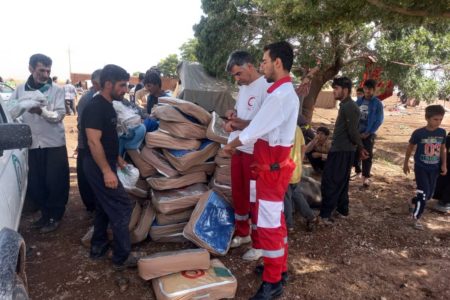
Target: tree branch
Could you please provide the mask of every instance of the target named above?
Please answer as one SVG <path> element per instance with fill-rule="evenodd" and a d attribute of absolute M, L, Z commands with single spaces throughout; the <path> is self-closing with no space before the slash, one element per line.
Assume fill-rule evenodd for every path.
<path fill-rule="evenodd" d="M 445 11 L 440 14 L 436 15 L 431 14 L 428 12 L 424 10 L 416 10 L 403 7 L 395 5 L 389 4 L 384 3 L 382 0 L 367 0 L 367 2 L 381 9 L 384 9 L 397 13 L 410 16 L 425 17 L 439 17 L 450 18 L 450 13 L 449 11 Z"/>

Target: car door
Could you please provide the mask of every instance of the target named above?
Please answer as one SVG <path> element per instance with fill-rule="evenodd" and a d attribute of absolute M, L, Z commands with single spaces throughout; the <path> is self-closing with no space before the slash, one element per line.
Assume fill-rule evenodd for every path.
<path fill-rule="evenodd" d="M 0 157 L 0 228 L 6 226 L 17 231 L 20 220 L 21 213 L 25 197 L 27 184 L 28 164 L 28 150 L 24 147 L 23 149 L 6 150 L 5 149 Z M 9 114 L 4 108 L 4 104 L 0 99 L 0 124 L 9 123 L 13 122 Z"/>

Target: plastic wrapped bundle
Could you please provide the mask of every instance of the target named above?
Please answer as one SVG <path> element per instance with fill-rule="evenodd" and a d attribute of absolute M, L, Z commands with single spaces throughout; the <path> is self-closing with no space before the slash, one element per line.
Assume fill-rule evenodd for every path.
<path fill-rule="evenodd" d="M 148 182 L 152 189 L 159 190 L 164 190 L 175 189 L 185 187 L 197 183 L 203 183 L 207 182 L 206 174 L 203 172 L 194 173 L 181 176 L 168 178 L 164 177 L 151 177 L 147 178 L 147 182 Z"/>
<path fill-rule="evenodd" d="M 127 150 L 127 153 L 130 157 L 133 163 L 138 169 L 141 176 L 145 178 L 156 174 L 157 172 L 156 168 L 155 168 L 150 164 L 144 160 L 143 160 L 139 151 L 137 150 Z"/>
<path fill-rule="evenodd" d="M 207 270 L 210 266 L 210 255 L 208 251 L 204 249 L 186 249 L 186 250 L 159 252 L 139 259 L 138 264 L 138 269 L 139 275 L 143 280 L 148 280 L 179 272 L 183 271 L 200 269 L 201 270 Z"/>
<path fill-rule="evenodd" d="M 206 249 L 211 253 L 218 255 L 224 255 L 228 252 L 234 231 L 234 210 L 230 204 L 220 195 L 214 191 L 210 191 L 201 197 L 195 208 L 190 220 L 184 229 L 183 233 L 186 238 L 190 240 L 198 246 Z"/>
<path fill-rule="evenodd" d="M 234 206 L 233 204 L 231 186 L 229 185 L 221 184 L 217 182 L 214 178 L 212 178 L 209 185 L 211 189 L 223 196 L 226 201 L 232 206 Z"/>
<path fill-rule="evenodd" d="M 196 165 L 198 165 L 206 161 L 210 158 L 215 156 L 219 148 L 219 144 L 208 140 L 203 140 L 201 145 L 198 150 L 193 151 L 183 150 L 173 150 L 163 149 L 163 153 L 170 163 L 171 165 L 175 167 L 178 171 L 183 172 L 187 170 Z"/>
<path fill-rule="evenodd" d="M 136 226 L 131 230 L 130 235 L 131 243 L 137 243 L 142 241 L 146 239 L 150 230 L 152 224 L 155 219 L 156 215 L 151 205 L 150 201 L 146 201 L 141 204 L 142 205 L 141 210 L 141 214 L 138 222 Z"/>
<path fill-rule="evenodd" d="M 211 259 L 209 270 L 199 270 L 185 271 L 165 276 L 152 280 L 153 289 L 157 300 L 176 300 L 199 299 L 230 299 L 235 297 L 237 286 L 237 280 L 232 274 L 230 270 L 225 267 L 218 259 Z"/>
<path fill-rule="evenodd" d="M 221 157 L 218 155 L 217 154 L 214 160 L 215 163 L 219 166 L 230 166 L 231 164 L 231 158 L 229 157 Z"/>
<path fill-rule="evenodd" d="M 134 128 L 142 124 L 141 117 L 130 107 L 126 106 L 120 101 L 113 101 L 112 103 L 117 115 L 117 131 L 119 135 L 126 134 L 128 130 Z"/>
<path fill-rule="evenodd" d="M 183 234 L 183 230 L 187 223 L 183 221 L 183 223 L 172 224 L 168 225 L 160 225 L 156 223 L 153 224 L 150 229 L 150 236 L 153 241 L 158 242 L 174 242 L 176 243 L 181 242 L 185 242 L 187 241 Z"/>
<path fill-rule="evenodd" d="M 156 210 L 161 213 L 166 214 L 171 214 L 183 211 L 187 209 L 192 208 L 196 205 L 201 196 L 208 191 L 208 187 L 205 184 L 198 183 L 179 189 L 174 189 L 163 191 L 152 190 L 152 202 Z"/>
<path fill-rule="evenodd" d="M 211 120 L 211 114 L 203 108 L 191 102 L 171 97 L 159 97 L 158 102 L 162 104 L 169 104 L 177 108 L 182 112 L 187 115 L 192 117 L 199 121 L 203 125 L 208 126 Z"/>
<path fill-rule="evenodd" d="M 309 204 L 311 206 L 315 207 L 319 207 L 321 204 L 321 183 L 313 178 L 308 176 L 302 176 L 301 180 L 299 184 L 299 192 L 301 192 Z"/>
<path fill-rule="evenodd" d="M 230 185 L 231 187 L 231 167 L 229 166 L 218 166 L 215 171 L 214 177 L 219 184 Z"/>
<path fill-rule="evenodd" d="M 147 199 L 149 195 L 149 194 L 148 190 L 145 190 L 135 186 L 136 187 L 126 187 L 124 186 L 125 191 L 129 194 L 136 197 L 143 199 Z"/>
<path fill-rule="evenodd" d="M 229 133 L 224 130 L 224 121 L 217 113 L 213 112 L 212 113 L 212 119 L 208 127 L 207 132 L 206 134 L 208 139 L 212 140 L 221 144 L 227 144 L 229 135 Z"/>
<path fill-rule="evenodd" d="M 195 150 L 199 148 L 201 143 L 199 140 L 180 138 L 174 137 L 166 133 L 164 133 L 159 130 L 152 132 L 148 132 L 145 137 L 146 145 L 147 147 L 156 148 L 164 148 L 180 150 Z"/>
<path fill-rule="evenodd" d="M 156 222 L 160 225 L 167 225 L 181 223 L 189 221 L 193 211 L 193 209 L 189 209 L 187 210 L 172 214 L 165 214 L 157 213 L 156 218 Z"/>
<path fill-rule="evenodd" d="M 175 137 L 181 138 L 192 139 L 202 139 L 206 138 L 206 133 L 207 129 L 205 126 L 192 123 L 178 123 L 165 121 L 161 120 L 160 122 L 159 129 L 161 131 L 169 134 Z"/>
<path fill-rule="evenodd" d="M 178 171 L 172 167 L 165 156 L 159 152 L 157 150 L 146 147 L 145 146 L 142 150 L 141 155 L 142 159 L 153 166 L 158 172 L 166 177 L 174 177 L 179 175 Z"/>
<path fill-rule="evenodd" d="M 197 165 L 194 166 L 185 171 L 180 172 L 180 174 L 184 175 L 199 172 L 204 172 L 208 175 L 212 175 L 214 172 L 216 168 L 216 165 L 214 161 L 208 161 L 201 164 Z"/>

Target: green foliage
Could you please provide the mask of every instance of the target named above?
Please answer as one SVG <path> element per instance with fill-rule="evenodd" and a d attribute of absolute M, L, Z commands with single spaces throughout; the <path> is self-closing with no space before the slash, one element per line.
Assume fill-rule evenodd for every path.
<path fill-rule="evenodd" d="M 448 20 L 449 7 L 447 1 L 424 0 L 422 1 L 408 0 L 397 1 L 391 0 L 221 0 L 202 0 L 202 7 L 205 14 L 198 24 L 194 26 L 195 34 L 198 40 L 197 57 L 209 72 L 217 76 L 223 76 L 225 63 L 230 52 L 237 49 L 249 50 L 260 58 L 262 45 L 279 40 L 286 39 L 294 45 L 296 53 L 295 62 L 296 67 L 313 67 L 318 59 L 322 61 L 321 69 L 317 77 L 322 85 L 338 73 L 344 74 L 353 78 L 355 82 L 359 82 L 369 56 L 376 57 L 384 70 L 383 77 L 390 79 L 409 95 L 428 101 L 435 96 L 440 88 L 429 69 L 448 64 L 450 57 L 450 26 Z"/>
<path fill-rule="evenodd" d="M 170 54 L 165 58 L 161 60 L 160 61 L 157 66 L 157 68 L 161 71 L 162 75 L 162 76 L 169 77 L 176 77 L 177 75 L 176 69 L 179 62 L 179 60 L 177 54 Z"/>
<path fill-rule="evenodd" d="M 199 61 L 198 60 L 195 53 L 198 45 L 198 40 L 194 38 L 193 38 L 182 44 L 179 49 L 181 53 L 181 60 L 186 61 L 195 62 Z"/>
<path fill-rule="evenodd" d="M 132 76 L 137 77 L 138 77 L 141 72 L 140 71 L 136 71 L 132 73 Z"/>

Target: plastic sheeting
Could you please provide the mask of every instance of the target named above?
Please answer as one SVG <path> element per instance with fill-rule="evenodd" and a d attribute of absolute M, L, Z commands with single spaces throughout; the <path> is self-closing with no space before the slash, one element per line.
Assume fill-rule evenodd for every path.
<path fill-rule="evenodd" d="M 150 177 L 146 179 L 152 189 L 157 190 L 164 190 L 175 189 L 185 187 L 197 183 L 203 183 L 207 182 L 206 174 L 203 172 L 194 173 L 181 176 L 168 178 L 164 177 Z"/>
<path fill-rule="evenodd" d="M 194 209 L 189 209 L 187 210 L 172 214 L 164 214 L 158 213 L 156 216 L 156 222 L 160 225 L 167 225 L 188 222 L 192 214 L 193 210 Z"/>
<path fill-rule="evenodd" d="M 161 213 L 166 214 L 171 214 L 186 210 L 195 206 L 202 195 L 208 191 L 208 187 L 204 184 L 200 183 L 198 183 L 179 189 L 174 189 L 163 191 L 152 190 L 152 202 L 156 210 Z"/>
<path fill-rule="evenodd" d="M 168 160 L 178 171 L 183 172 L 196 165 L 198 165 L 206 161 L 210 158 L 215 156 L 219 148 L 219 144 L 208 140 L 203 140 L 201 145 L 198 150 L 193 151 L 185 150 L 173 150 L 163 149 L 163 153 Z"/>
<path fill-rule="evenodd" d="M 234 226 L 234 210 L 230 204 L 224 199 L 224 197 L 213 191 L 210 191 L 202 196 L 196 206 L 190 220 L 183 231 L 184 236 L 200 247 L 207 249 L 211 253 L 218 255 L 224 255 L 228 252 L 235 227 Z"/>
<path fill-rule="evenodd" d="M 138 169 L 141 176 L 145 178 L 156 174 L 157 170 L 150 164 L 144 160 L 143 159 L 139 150 L 127 150 L 127 153 L 130 157 L 133 163 Z"/>
<path fill-rule="evenodd" d="M 299 184 L 299 190 L 303 195 L 309 204 L 311 206 L 315 207 L 319 207 L 321 203 L 322 196 L 321 195 L 321 183 L 313 178 L 308 176 L 302 176 L 301 180 Z"/>
<path fill-rule="evenodd" d="M 206 133 L 207 129 L 205 126 L 201 126 L 193 123 L 181 123 L 169 122 L 162 120 L 160 121 L 159 130 L 169 134 L 175 137 L 189 139 L 202 139 L 206 138 Z"/>
<path fill-rule="evenodd" d="M 197 270 L 185 271 L 165 276 L 152 280 L 153 289 L 157 300 L 177 300 L 200 299 L 230 299 L 235 297 L 237 286 L 237 280 L 232 274 L 230 270 L 225 267 L 218 259 L 211 259 L 209 270 Z"/>
<path fill-rule="evenodd" d="M 208 251 L 204 249 L 188 249 L 184 250 L 160 252 L 139 259 L 138 264 L 138 269 L 139 275 L 143 280 L 148 280 L 179 272 L 189 270 L 198 270 L 196 269 L 207 270 L 210 266 L 210 255 Z"/>
<path fill-rule="evenodd" d="M 211 189 L 223 196 L 226 201 L 232 206 L 234 206 L 232 198 L 232 193 L 231 186 L 229 185 L 221 184 L 217 182 L 214 178 L 212 178 L 209 185 Z"/>
<path fill-rule="evenodd" d="M 189 174 L 197 172 L 204 172 L 208 175 L 212 175 L 214 172 L 216 168 L 216 165 L 214 161 L 210 161 L 197 165 L 194 166 L 185 171 L 181 171 L 180 174 L 185 175 L 185 174 Z"/>
<path fill-rule="evenodd" d="M 150 230 L 151 225 L 155 219 L 156 214 L 151 205 L 150 201 L 145 201 L 139 204 L 142 204 L 140 217 L 138 222 L 136 226 L 131 230 L 130 235 L 131 243 L 137 243 L 142 241 L 146 239 Z"/>
<path fill-rule="evenodd" d="M 181 83 L 179 87 L 179 93 L 176 97 L 196 103 L 208 111 L 216 111 L 219 115 L 224 116 L 226 111 L 230 109 L 233 109 L 236 103 L 231 93 L 235 92 L 235 88 L 227 82 L 208 75 L 201 64 L 193 62 L 189 62 L 183 61 L 178 67 L 178 73 Z"/>
<path fill-rule="evenodd" d="M 185 242 L 187 241 L 183 234 L 183 229 L 187 223 L 187 222 L 167 225 L 161 225 L 154 223 L 151 227 L 150 232 L 150 236 L 153 241 L 158 242 Z"/>
<path fill-rule="evenodd" d="M 142 159 L 154 167 L 158 172 L 166 177 L 174 177 L 179 175 L 178 171 L 172 167 L 165 156 L 159 152 L 157 150 L 146 147 L 144 147 L 141 152 L 141 155 Z"/>
<path fill-rule="evenodd" d="M 203 108 L 191 102 L 171 97 L 159 97 L 158 102 L 162 104 L 168 104 L 172 105 L 178 109 L 183 113 L 188 116 L 193 117 L 192 121 L 198 121 L 202 125 L 208 126 L 211 120 L 211 114 Z"/>
<path fill-rule="evenodd" d="M 180 138 L 174 137 L 169 134 L 157 130 L 153 132 L 148 132 L 145 137 L 146 147 L 159 148 L 164 148 L 182 150 L 195 150 L 199 148 L 201 143 L 199 140 Z"/>
<path fill-rule="evenodd" d="M 225 131 L 223 127 L 225 122 L 224 121 L 216 112 L 212 112 L 212 119 L 208 127 L 206 134 L 207 138 L 214 141 L 225 145 L 228 141 L 229 133 Z"/>

